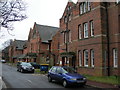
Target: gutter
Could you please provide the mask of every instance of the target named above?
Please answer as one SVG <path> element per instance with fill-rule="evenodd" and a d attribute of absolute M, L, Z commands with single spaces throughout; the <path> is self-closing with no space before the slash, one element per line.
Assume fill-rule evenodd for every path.
<path fill-rule="evenodd" d="M 108 65 L 107 69 L 108 71 L 107 75 L 110 76 L 110 48 L 109 44 L 110 40 L 108 39 L 110 39 L 109 34 L 109 23 L 108 25 L 109 21 L 108 16 L 108 11 L 107 6 L 108 8 L 108 2 L 105 2 L 105 6 L 106 14 L 106 21 L 107 29 L 106 27 L 107 31 L 107 54 L 108 52 L 107 56 L 108 60 L 108 64 L 107 67 Z"/>

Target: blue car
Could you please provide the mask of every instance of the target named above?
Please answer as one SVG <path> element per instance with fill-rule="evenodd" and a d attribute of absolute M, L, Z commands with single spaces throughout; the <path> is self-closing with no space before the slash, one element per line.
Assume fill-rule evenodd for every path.
<path fill-rule="evenodd" d="M 77 73 L 73 68 L 64 66 L 63 67 L 59 66 L 53 66 L 48 72 L 48 81 L 51 82 L 53 81 L 51 80 L 55 80 L 58 81 L 62 83 L 64 87 L 67 87 L 71 85 L 80 85 L 84 86 L 85 85 L 87 81 L 85 77 Z"/>

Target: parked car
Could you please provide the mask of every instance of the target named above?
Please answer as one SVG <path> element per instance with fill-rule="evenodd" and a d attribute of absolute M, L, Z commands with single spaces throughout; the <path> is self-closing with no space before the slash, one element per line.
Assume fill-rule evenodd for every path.
<path fill-rule="evenodd" d="M 64 67 L 58 66 L 53 66 L 48 72 L 48 81 L 51 82 L 53 81 L 51 80 L 56 80 L 62 83 L 64 87 L 68 87 L 70 85 L 80 85 L 84 86 L 85 85 L 87 81 L 86 77 L 83 76 L 77 73 L 73 68 L 69 67 L 62 66 Z"/>
<path fill-rule="evenodd" d="M 6 63 L 6 60 L 1 60 L 2 63 Z"/>
<path fill-rule="evenodd" d="M 40 65 L 35 62 L 30 62 L 31 65 L 36 69 L 40 69 Z"/>
<path fill-rule="evenodd" d="M 24 72 L 30 72 L 34 73 L 34 68 L 30 63 L 24 62 L 18 62 L 17 65 L 17 71 L 19 71 L 23 73 Z"/>

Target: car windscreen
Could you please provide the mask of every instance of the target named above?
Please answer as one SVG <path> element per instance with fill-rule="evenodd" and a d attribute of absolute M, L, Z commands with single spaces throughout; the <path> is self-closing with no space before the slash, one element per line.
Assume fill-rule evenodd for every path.
<path fill-rule="evenodd" d="M 74 73 L 77 72 L 73 69 L 75 68 L 68 67 L 64 67 L 66 68 L 62 68 L 62 72 L 65 73 Z"/>
<path fill-rule="evenodd" d="M 29 63 L 22 63 L 23 66 L 33 66 Z"/>

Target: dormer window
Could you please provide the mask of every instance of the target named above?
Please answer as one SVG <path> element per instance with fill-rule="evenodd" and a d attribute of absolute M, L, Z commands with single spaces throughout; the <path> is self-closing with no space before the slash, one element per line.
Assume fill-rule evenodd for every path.
<path fill-rule="evenodd" d="M 71 10 L 71 6 L 70 5 L 67 9 L 69 12 Z"/>

